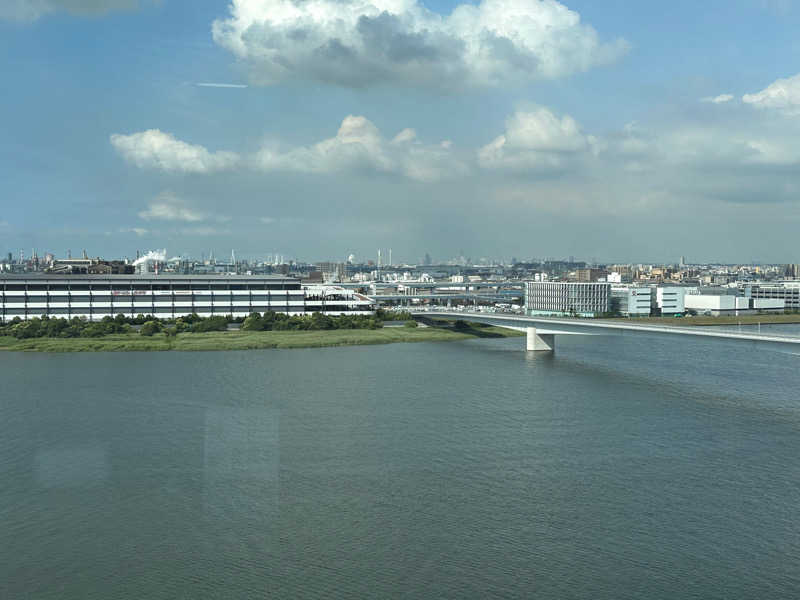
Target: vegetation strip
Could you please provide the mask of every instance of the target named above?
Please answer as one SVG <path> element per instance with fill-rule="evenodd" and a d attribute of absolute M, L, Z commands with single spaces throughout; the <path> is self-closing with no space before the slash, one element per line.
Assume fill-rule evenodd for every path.
<path fill-rule="evenodd" d="M 11 336 L 0 336 L 0 350 L 15 351 L 60 352 L 137 351 L 208 351 L 280 348 L 313 348 L 352 345 L 361 345 L 414 342 L 454 341 L 484 337 L 500 338 L 522 335 L 516 331 L 488 326 L 472 326 L 456 328 L 448 323 L 448 327 L 400 327 L 365 329 L 259 331 L 215 331 L 196 333 L 181 333 L 173 335 L 155 334 L 151 336 L 131 332 L 105 335 L 101 337 L 56 338 L 40 337 L 19 339 Z"/>

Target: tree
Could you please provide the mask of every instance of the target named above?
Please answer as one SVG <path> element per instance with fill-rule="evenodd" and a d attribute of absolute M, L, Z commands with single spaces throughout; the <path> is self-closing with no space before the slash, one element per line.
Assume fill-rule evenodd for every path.
<path fill-rule="evenodd" d="M 245 319 L 241 327 L 242 330 L 249 331 L 260 331 L 264 330 L 264 321 L 258 313 L 254 312 L 249 315 Z"/>
<path fill-rule="evenodd" d="M 152 336 L 162 330 L 162 327 L 160 323 L 156 321 L 146 321 L 141 327 L 140 331 L 140 335 L 147 336 Z"/>

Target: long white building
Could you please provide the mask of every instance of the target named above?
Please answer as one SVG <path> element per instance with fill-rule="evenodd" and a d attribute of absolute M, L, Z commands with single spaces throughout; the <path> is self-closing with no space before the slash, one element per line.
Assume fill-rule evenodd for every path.
<path fill-rule="evenodd" d="M 573 315 L 587 317 L 601 315 L 608 312 L 610 306 L 611 286 L 607 283 L 545 282 L 534 282 L 525 283 L 525 297 L 526 315 L 560 315 L 564 316 Z"/>
<path fill-rule="evenodd" d="M 141 314 L 164 318 L 172 318 L 195 313 L 201 316 L 228 315 L 243 317 L 253 312 L 272 311 L 299 315 L 316 312 L 333 315 L 344 314 L 371 314 L 375 308 L 374 302 L 361 294 L 335 286 L 310 286 L 304 289 L 298 279 L 281 276 L 108 275 L 48 276 L 1 275 L 0 280 L 0 319 L 6 322 L 18 317 L 24 320 L 45 315 L 61 318 L 79 317 L 92 321 L 119 314 L 134 316 Z"/>
<path fill-rule="evenodd" d="M 757 314 L 759 312 L 785 312 L 784 299 L 757 298 L 726 295 L 686 294 L 685 299 L 685 307 L 700 314 L 707 314 L 712 316 Z"/>

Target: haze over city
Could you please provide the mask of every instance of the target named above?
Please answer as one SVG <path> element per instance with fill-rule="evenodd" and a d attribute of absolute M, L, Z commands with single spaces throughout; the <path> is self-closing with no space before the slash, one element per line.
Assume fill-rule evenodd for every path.
<path fill-rule="evenodd" d="M 415 263 L 427 252 L 444 259 L 464 248 L 469 257 L 580 257 L 585 260 L 675 262 L 684 254 L 699 262 L 797 262 L 800 65 L 800 10 L 791 2 L 769 1 L 644 3 L 527 1 L 441 2 L 318 2 L 315 10 L 287 1 L 151 1 L 13 0 L 0 6 L 0 64 L 4 73 L 0 109 L 6 116 L 0 141 L 3 211 L 0 217 L 0 249 L 63 253 L 92 247 L 94 255 L 132 256 L 136 249 L 168 248 L 198 257 L 212 249 L 259 257 L 275 251 L 306 260 L 374 257 L 376 247 L 394 248 L 397 258 Z"/>

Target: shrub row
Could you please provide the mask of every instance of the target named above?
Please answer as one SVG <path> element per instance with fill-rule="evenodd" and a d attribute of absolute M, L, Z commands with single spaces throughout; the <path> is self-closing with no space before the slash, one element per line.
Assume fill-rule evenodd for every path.
<path fill-rule="evenodd" d="M 146 316 L 128 317 L 120 314 L 113 317 L 104 317 L 101 321 L 92 322 L 76 317 L 68 320 L 61 318 L 37 317 L 24 321 L 18 317 L 5 324 L 0 324 L 0 335 L 12 336 L 18 339 L 43 337 L 58 338 L 99 337 L 112 334 L 129 333 L 133 330 L 133 325 L 139 325 L 139 334 L 149 336 L 161 333 L 170 336 L 186 332 L 199 333 L 213 331 L 225 331 L 230 322 L 242 322 L 229 316 L 214 316 L 206 318 L 193 314 L 175 319 L 159 319 L 151 315 Z M 341 329 L 376 329 L 382 327 L 382 319 L 376 315 L 352 315 L 330 316 L 317 313 L 301 316 L 292 316 L 270 311 L 262 314 L 253 313 L 243 320 L 242 329 L 252 331 L 326 330 Z"/>

